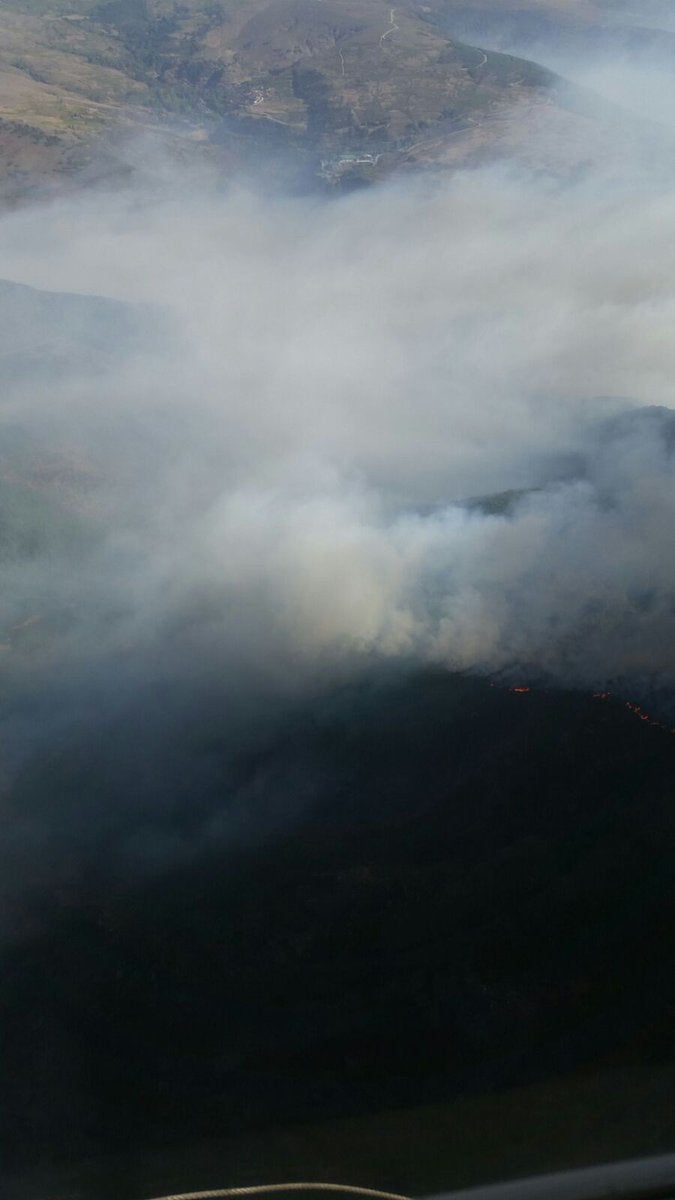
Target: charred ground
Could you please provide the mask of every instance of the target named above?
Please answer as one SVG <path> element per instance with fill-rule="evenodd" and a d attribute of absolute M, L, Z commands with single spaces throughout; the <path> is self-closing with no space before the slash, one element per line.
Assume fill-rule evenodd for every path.
<path fill-rule="evenodd" d="M 62 814 L 49 851 L 60 863 L 58 888 L 35 879 L 14 940 L 3 947 L 2 994 L 5 1153 L 14 1162 L 78 1159 L 91 1154 L 235 1133 L 333 1115 L 363 1114 L 529 1083 L 582 1067 L 669 1058 L 673 996 L 667 949 L 672 943 L 672 788 L 675 736 L 647 725 L 621 703 L 569 692 L 514 692 L 477 680 L 435 672 L 396 680 L 363 680 L 260 726 L 257 739 L 234 758 L 219 736 L 211 703 L 209 732 L 197 706 L 183 748 L 164 746 L 169 760 L 209 760 L 209 781 L 188 797 L 166 780 L 161 804 L 150 811 L 124 796 L 125 758 L 141 713 L 132 713 L 95 746 L 81 743 L 33 767 L 15 787 L 11 821 L 35 819 L 45 804 Z M 158 846 L 185 851 L 174 867 L 152 856 Z"/>

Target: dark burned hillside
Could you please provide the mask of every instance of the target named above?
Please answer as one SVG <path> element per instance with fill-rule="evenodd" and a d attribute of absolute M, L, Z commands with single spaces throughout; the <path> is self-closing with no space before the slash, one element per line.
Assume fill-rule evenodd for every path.
<path fill-rule="evenodd" d="M 166 802 L 153 812 L 119 793 L 114 767 L 132 736 L 133 715 L 103 743 L 35 766 L 15 788 L 12 809 L 29 821 L 47 800 L 79 827 L 69 844 L 52 846 L 61 882 L 45 892 L 35 879 L 31 905 L 21 913 L 20 941 L 3 946 L 1 980 L 6 1151 L 15 1163 L 227 1134 L 332 1115 L 366 1113 L 531 1082 L 607 1061 L 670 1056 L 673 985 L 665 948 L 674 944 L 672 863 L 674 735 L 642 721 L 622 703 L 581 694 L 516 692 L 436 672 L 400 682 L 363 681 L 267 727 L 232 763 L 222 751 L 217 727 L 184 733 L 193 754 L 209 755 L 210 778 L 185 801 L 165 782 Z M 121 837 L 146 861 L 119 874 Z"/>

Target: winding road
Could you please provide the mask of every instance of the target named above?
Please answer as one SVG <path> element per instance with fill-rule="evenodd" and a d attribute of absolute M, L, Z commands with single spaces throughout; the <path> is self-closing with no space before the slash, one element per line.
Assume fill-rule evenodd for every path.
<path fill-rule="evenodd" d="M 385 39 L 399 29 L 399 27 L 395 22 L 395 14 L 396 10 L 393 7 L 390 11 L 389 24 L 389 28 L 380 36 L 380 45 L 383 45 Z"/>

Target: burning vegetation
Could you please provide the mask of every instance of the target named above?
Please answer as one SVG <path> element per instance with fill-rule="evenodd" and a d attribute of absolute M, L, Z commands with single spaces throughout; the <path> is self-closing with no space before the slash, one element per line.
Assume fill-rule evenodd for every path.
<path fill-rule="evenodd" d="M 642 722 L 651 726 L 675 735 L 675 728 L 646 712 L 642 706 L 630 700 L 625 700 L 622 704 Z M 610 701 L 622 703 L 611 691 L 596 691 L 591 693 L 592 699 L 606 702 Z M 504 690 L 517 695 L 531 694 L 533 690 L 530 685 L 512 685 Z M 498 683 L 492 682 L 491 687 L 500 687 Z"/>

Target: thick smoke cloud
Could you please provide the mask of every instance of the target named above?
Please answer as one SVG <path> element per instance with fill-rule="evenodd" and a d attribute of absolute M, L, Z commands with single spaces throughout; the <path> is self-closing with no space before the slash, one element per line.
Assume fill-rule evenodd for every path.
<path fill-rule="evenodd" d="M 149 187 L 111 196 L 96 194 L 6 216 L 0 224 L 1 274 L 26 286 L 116 302 L 84 311 L 58 296 L 49 312 L 27 300 L 20 342 L 4 348 L 3 481 L 9 496 L 21 476 L 23 504 L 4 546 L 2 593 L 5 789 L 16 814 L 8 879 L 59 829 L 101 829 L 80 810 L 91 777 L 99 790 L 87 803 L 122 825 L 133 808 L 142 858 L 144 810 L 208 784 L 211 759 L 190 749 L 215 725 L 220 746 L 254 740 L 256 723 L 292 698 L 365 669 L 429 664 L 585 686 L 619 686 L 639 694 L 671 686 L 675 669 L 675 594 L 673 453 L 675 186 L 630 172 L 562 181 L 496 165 L 433 181 L 399 182 L 343 199 L 270 197 L 235 185 L 220 194 L 179 179 L 168 196 Z M 67 783 L 52 785 L 56 747 L 71 761 Z M 152 844 L 154 857 L 176 854 L 175 833 Z M 72 754 L 86 764 L 73 777 Z"/>
<path fill-rule="evenodd" d="M 643 638 L 669 606 L 673 577 L 666 545 L 673 505 L 670 414 L 672 383 L 672 194 L 603 194 L 596 181 L 562 188 L 485 169 L 432 188 L 409 185 L 337 202 L 271 200 L 238 192 L 208 201 L 95 200 L 6 219 L 1 232 L 6 275 L 52 290 L 105 294 L 161 309 L 162 334 L 93 377 L 74 360 L 74 374 L 8 390 L 4 418 L 88 472 L 94 545 L 79 569 L 62 579 L 49 546 L 49 570 L 36 558 L 14 562 L 7 574 L 70 601 L 74 609 L 71 654 L 89 629 L 98 654 L 123 637 L 140 650 L 177 623 L 216 654 L 249 651 L 267 664 L 368 653 L 432 658 L 454 666 L 490 669 L 524 661 L 540 663 L 566 680 L 615 675 L 634 662 L 634 648 L 610 633 L 632 623 Z M 671 667 L 665 635 L 656 653 L 643 655 L 646 671 Z M 595 629 L 587 613 L 598 604 L 607 612 Z M 101 612 L 118 608 L 117 620 L 100 629 Z M 502 505 L 474 501 L 510 490 Z"/>

